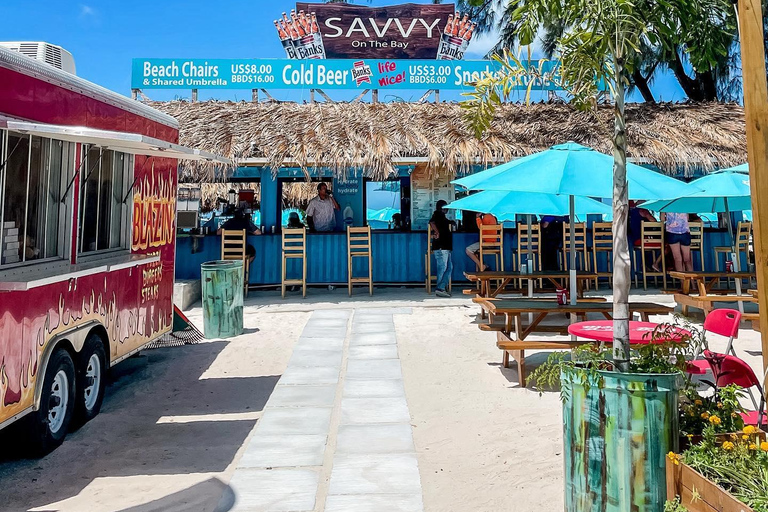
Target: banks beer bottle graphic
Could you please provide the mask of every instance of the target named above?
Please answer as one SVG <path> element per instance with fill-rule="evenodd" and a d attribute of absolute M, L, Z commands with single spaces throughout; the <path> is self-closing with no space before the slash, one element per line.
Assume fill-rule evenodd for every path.
<path fill-rule="evenodd" d="M 476 27 L 476 23 L 471 22 L 468 14 L 464 14 L 463 19 L 460 12 L 456 11 L 454 15 L 449 15 L 438 47 L 437 56 L 437 60 L 462 60 Z"/>
<path fill-rule="evenodd" d="M 282 45 L 289 59 L 324 59 L 326 55 L 318 23 L 314 12 L 308 14 L 301 10 L 298 14 L 292 9 L 289 17 L 284 11 L 280 21 L 274 20 L 275 26 Z"/>

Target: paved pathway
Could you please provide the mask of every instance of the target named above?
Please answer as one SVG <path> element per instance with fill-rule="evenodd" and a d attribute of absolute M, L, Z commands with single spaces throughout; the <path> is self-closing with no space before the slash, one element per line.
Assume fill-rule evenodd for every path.
<path fill-rule="evenodd" d="M 423 511 L 421 486 L 397 348 L 393 319 L 393 313 L 411 313 L 403 309 L 358 309 L 353 312 L 346 310 L 320 310 L 313 313 L 295 347 L 287 368 L 270 398 L 230 483 L 236 497 L 233 511 L 418 512 Z"/>

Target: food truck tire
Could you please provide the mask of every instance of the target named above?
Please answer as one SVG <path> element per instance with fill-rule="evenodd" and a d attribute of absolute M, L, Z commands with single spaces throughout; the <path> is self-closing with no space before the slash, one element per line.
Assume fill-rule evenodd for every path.
<path fill-rule="evenodd" d="M 68 431 L 74 408 L 76 385 L 75 367 L 71 355 L 65 350 L 59 347 L 52 355 L 46 367 L 40 403 L 40 407 L 32 416 L 30 433 L 34 452 L 41 456 L 48 453 L 62 443 Z"/>
<path fill-rule="evenodd" d="M 75 420 L 80 426 L 99 414 L 104 395 L 106 376 L 106 355 L 102 339 L 98 334 L 92 333 L 87 338 L 78 356 L 77 375 L 77 388 L 75 402 Z"/>

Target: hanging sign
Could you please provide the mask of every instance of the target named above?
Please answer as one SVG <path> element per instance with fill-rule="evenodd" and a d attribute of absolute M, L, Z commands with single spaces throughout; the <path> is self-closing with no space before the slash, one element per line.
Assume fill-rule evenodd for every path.
<path fill-rule="evenodd" d="M 317 3 L 297 2 L 296 9 L 288 13 L 283 12 L 274 22 L 277 32 L 288 58 L 371 59 L 462 59 L 477 26 L 467 16 L 455 11 L 455 4 L 406 4 L 376 7 L 357 6 L 344 3 Z"/>
<path fill-rule="evenodd" d="M 138 89 L 315 89 L 420 89 L 465 90 L 473 88 L 466 83 L 476 81 L 487 73 L 497 73 L 502 67 L 497 61 L 482 60 L 472 61 L 450 60 L 397 60 L 361 59 L 357 60 L 221 59 L 133 59 L 131 88 Z M 556 84 L 550 79 L 536 80 L 531 90 L 558 90 Z M 551 61 L 544 61 L 541 66 L 542 74 L 549 76 L 557 63 Z M 527 89 L 529 78 L 523 75 L 513 89 Z M 539 68 L 539 61 L 531 61 L 529 67 Z"/>

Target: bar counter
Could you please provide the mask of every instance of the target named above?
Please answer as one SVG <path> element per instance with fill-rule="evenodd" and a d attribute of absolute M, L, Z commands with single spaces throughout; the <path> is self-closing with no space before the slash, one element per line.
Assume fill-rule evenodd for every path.
<path fill-rule="evenodd" d="M 372 231 L 373 271 L 374 283 L 407 284 L 423 283 L 425 278 L 425 256 L 427 244 L 427 231 L 404 232 L 388 230 Z M 310 284 L 347 284 L 347 245 L 345 232 L 307 233 L 307 277 Z M 177 236 L 175 277 L 180 280 L 199 279 L 202 262 L 220 259 L 221 237 L 212 233 L 206 236 L 181 234 Z M 250 268 L 249 283 L 256 285 L 279 284 L 281 273 L 281 233 L 248 236 L 248 243 L 255 248 L 256 257 Z M 465 254 L 465 247 L 478 241 L 478 233 L 457 232 L 453 234 L 453 270 L 452 277 L 455 282 L 465 282 L 464 271 L 476 271 L 475 266 Z M 726 231 L 721 229 L 704 229 L 704 250 L 705 268 L 714 270 L 714 257 L 712 247 L 729 245 Z M 518 244 L 515 231 L 509 230 L 505 232 L 505 269 L 512 270 L 513 252 Z M 354 271 L 357 276 L 367 271 L 363 258 L 356 258 Z M 299 272 L 299 261 L 292 261 L 288 265 L 289 276 Z M 698 253 L 694 255 L 694 268 L 699 268 Z M 598 265 L 605 270 L 605 260 L 599 260 Z"/>

